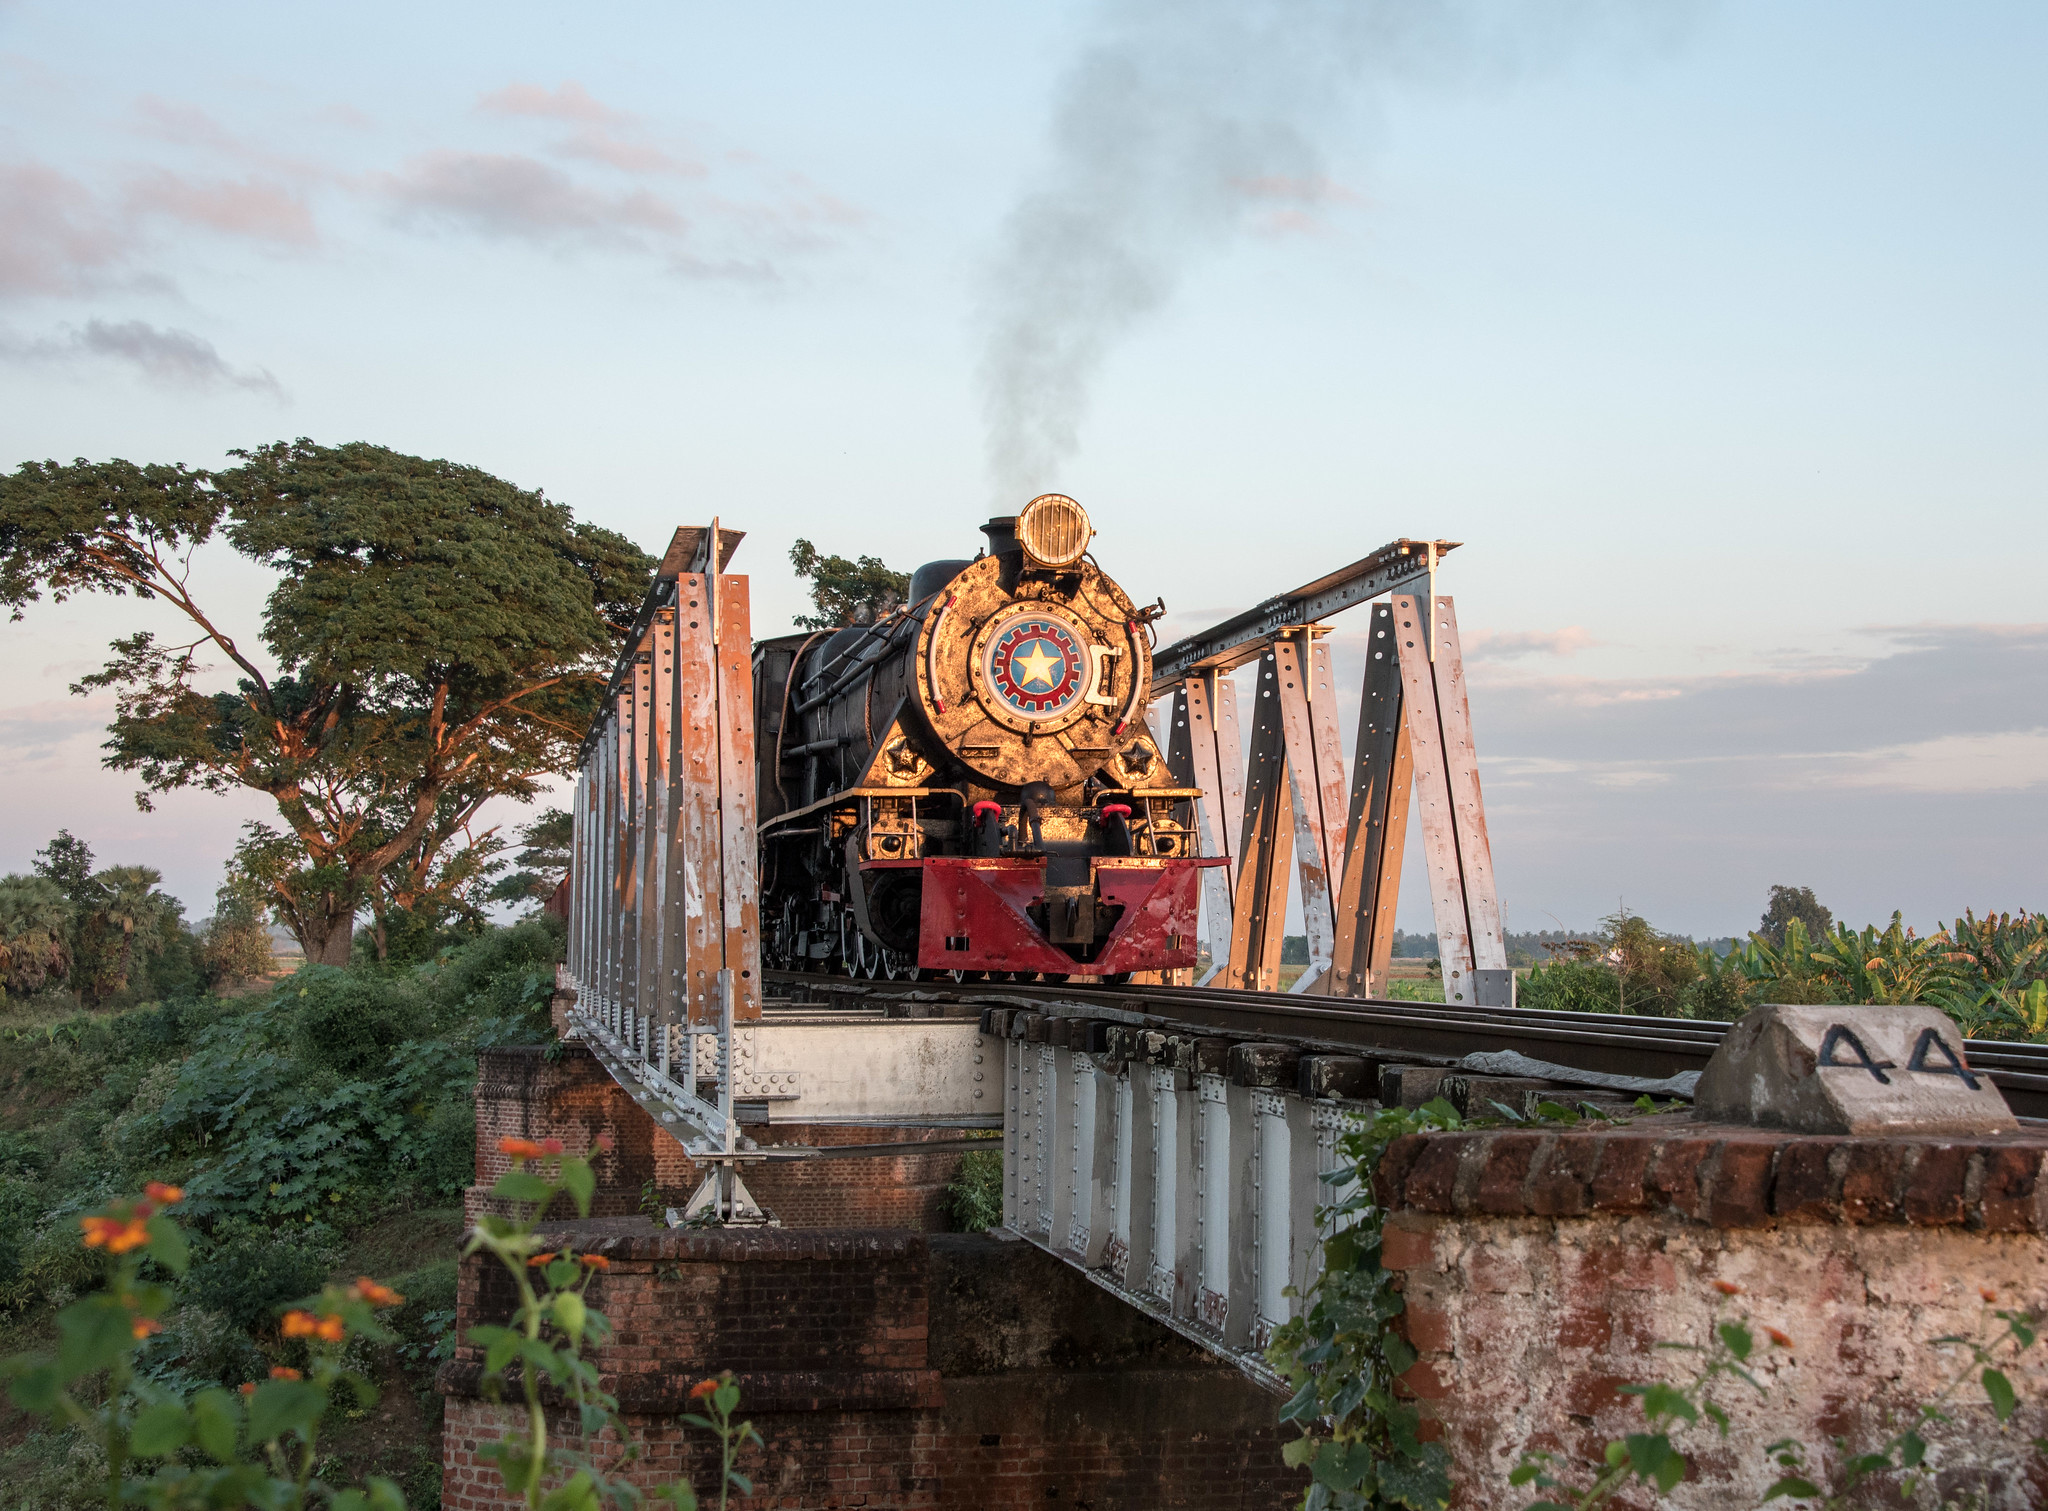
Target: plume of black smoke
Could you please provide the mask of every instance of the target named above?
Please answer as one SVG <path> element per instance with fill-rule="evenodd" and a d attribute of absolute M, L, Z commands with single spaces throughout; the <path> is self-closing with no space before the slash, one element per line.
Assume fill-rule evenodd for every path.
<path fill-rule="evenodd" d="M 988 428 L 988 460 L 998 499 L 1013 502 L 1059 484 L 1057 469 L 1075 454 L 1091 382 L 1117 338 L 1168 300 L 1187 265 L 1279 202 L 1310 203 L 1329 193 L 1318 141 L 1341 113 L 1368 103 L 1377 87 L 1402 77 L 1466 79 L 1509 73 L 1560 49 L 1613 14 L 1635 30 L 1666 31 L 1690 0 L 1333 0 L 1103 0 L 1088 44 L 1059 86 L 1047 179 L 1010 212 L 986 278 L 981 383 Z"/>

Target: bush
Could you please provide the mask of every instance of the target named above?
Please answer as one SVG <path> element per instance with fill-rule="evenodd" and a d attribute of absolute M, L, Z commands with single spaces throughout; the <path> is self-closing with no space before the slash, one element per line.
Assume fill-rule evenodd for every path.
<path fill-rule="evenodd" d="M 366 971 L 347 971 L 327 966 L 310 966 L 292 977 L 297 994 L 284 1000 L 293 1020 L 292 1043 L 298 1055 L 311 1065 L 324 1067 L 349 1080 L 370 1076 L 384 1067 L 397 1047 L 426 1028 L 427 1013 L 409 982 L 382 977 Z"/>
<path fill-rule="evenodd" d="M 430 1380 L 440 1363 L 452 1356 L 455 1340 L 456 1297 L 458 1265 L 452 1258 L 422 1267 L 394 1278 L 392 1286 L 407 1298 L 404 1305 L 387 1318 L 387 1324 L 398 1335 L 398 1355 L 408 1369 Z"/>
<path fill-rule="evenodd" d="M 319 1290 L 329 1275 L 335 1256 L 324 1246 L 257 1229 L 237 1227 L 203 1252 L 179 1289 L 182 1303 L 220 1314 L 245 1332 L 267 1331 L 287 1304 Z"/>
<path fill-rule="evenodd" d="M 1612 1013 L 1619 1011 L 1620 981 L 1616 972 L 1606 964 L 1585 960 L 1559 960 L 1549 965 L 1534 967 L 1518 988 L 1518 1004 L 1525 1008 L 1565 1012 Z"/>
<path fill-rule="evenodd" d="M 946 1190 L 944 1202 L 948 1217 L 960 1232 L 982 1232 L 1001 1223 L 1003 1214 L 1003 1162 L 1000 1150 L 970 1151 L 963 1158 L 959 1173 Z"/>
<path fill-rule="evenodd" d="M 251 1328 L 222 1312 L 187 1303 L 174 1312 L 168 1329 L 152 1342 L 144 1372 L 161 1379 L 179 1378 L 178 1383 L 236 1385 L 246 1381 L 263 1378 L 272 1363 L 251 1336 Z M 267 1314 L 260 1326 L 265 1333 L 273 1330 L 276 1317 Z M 299 1295 L 319 1289 L 317 1282 Z"/>

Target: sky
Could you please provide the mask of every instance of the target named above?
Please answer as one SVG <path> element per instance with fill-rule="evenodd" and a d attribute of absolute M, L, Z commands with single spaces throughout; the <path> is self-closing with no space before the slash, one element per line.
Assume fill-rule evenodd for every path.
<path fill-rule="evenodd" d="M 1510 928 L 1583 927 L 1620 906 L 1701 937 L 1753 928 L 1770 883 L 1808 885 L 1850 922 L 2039 906 L 2048 784 L 2048 614 L 2036 585 L 2048 537 L 2048 295 L 2041 275 L 2048 228 L 2048 12 L 2035 5 L 1454 0 L 913 5 L 76 5 L 0 0 L 0 463 L 81 457 L 207 464 L 280 437 L 367 441 L 487 468 L 658 550 L 675 526 L 716 516 L 744 530 L 759 634 L 804 608 L 786 560 L 793 539 L 902 566 L 974 550 L 981 520 L 1056 488 L 1091 510 L 1097 558 L 1140 602 L 1165 597 L 1168 640 L 1406 536 L 1462 541 L 1440 576 L 1464 630 L 1491 841 Z M 107 861 L 152 864 L 198 916 L 257 797 L 176 794 L 138 813 L 131 778 L 98 767 L 106 703 L 68 694 L 116 635 L 161 622 L 128 600 L 73 600 L 0 627 L 0 871 L 67 827 Z M 226 622 L 254 635 L 265 574 L 210 548 L 195 579 Z M 1357 685 L 1360 624 L 1331 622 L 1340 680 Z M 1401 923 L 1430 927 L 1412 855 Z"/>

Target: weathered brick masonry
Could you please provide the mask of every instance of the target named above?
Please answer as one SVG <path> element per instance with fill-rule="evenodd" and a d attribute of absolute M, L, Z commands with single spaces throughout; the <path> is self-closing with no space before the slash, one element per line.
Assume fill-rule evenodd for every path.
<path fill-rule="evenodd" d="M 660 1231 L 635 1218 L 565 1225 L 557 1236 L 610 1259 L 591 1296 L 619 1331 L 595 1358 L 647 1457 L 630 1472 L 648 1485 L 688 1472 L 700 1487 L 713 1483 L 706 1439 L 677 1422 L 691 1382 L 719 1368 L 733 1368 L 767 1446 L 746 1463 L 761 1489 L 746 1505 L 784 1509 L 1086 1506 L 1098 1510 L 1283 1507 L 1294 1499 L 1296 1478 L 1280 1468 L 1274 1397 L 1035 1249 L 978 1236 L 876 1231 Z M 503 1411 L 477 1399 L 478 1357 L 466 1345 L 441 1375 L 447 1399 L 444 1505 L 464 1511 L 512 1506 L 476 1449 L 504 1429 Z M 474 1258 L 462 1267 L 459 1327 L 507 1313 L 510 1284 Z"/>
<path fill-rule="evenodd" d="M 497 1147 L 502 1137 L 560 1137 L 574 1154 L 594 1152 L 600 1135 L 610 1136 L 612 1150 L 595 1156 L 600 1190 L 592 1214 L 608 1216 L 639 1212 L 649 1181 L 659 1203 L 679 1206 L 696 1187 L 702 1174 L 684 1152 L 614 1081 L 587 1049 L 569 1042 L 555 1059 L 539 1048 L 499 1049 L 481 1055 L 477 1094 L 477 1178 L 466 1204 L 469 1218 L 493 1207 L 486 1193 L 510 1163 Z M 946 1226 L 942 1197 L 961 1166 L 959 1151 L 754 1164 L 743 1173 L 750 1190 L 786 1227 L 897 1227 L 936 1232 Z M 747 1128 L 757 1142 L 837 1146 L 958 1139 L 952 1130 L 783 1124 Z"/>
<path fill-rule="evenodd" d="M 1402 1139 L 1388 1149 L 1377 1176 L 1381 1198 L 1390 1208 L 1384 1259 L 1404 1273 L 1409 1337 L 1423 1356 L 1407 1379 L 1454 1453 L 1459 1506 L 1522 1507 L 1531 1496 L 1506 1481 L 1523 1447 L 1584 1456 L 1642 1423 L 1639 1409 L 1616 1386 L 1680 1375 L 1692 1356 L 1657 1349 L 1658 1341 L 1702 1341 L 1716 1316 L 1745 1315 L 1792 1336 L 1794 1348 L 1767 1347 L 1756 1367 L 1769 1396 L 1727 1383 L 1715 1395 L 1735 1421 L 1726 1441 L 1705 1429 L 1680 1445 L 1698 1454 L 1694 1477 L 1670 1497 L 1677 1506 L 1755 1505 L 1775 1473 L 1763 1446 L 1788 1435 L 1831 1464 L 1836 1436 L 1853 1452 L 1877 1448 L 1952 1380 L 1967 1357 L 1928 1340 L 1976 1331 L 1988 1312 L 1980 1287 L 2015 1307 L 2048 1307 L 2048 1141 L 2033 1133 L 1977 1139 L 1820 1137 L 1696 1124 L 1682 1116 L 1640 1120 L 1623 1128 L 1439 1133 Z M 2048 1411 L 2029 1403 L 2003 1434 L 1975 1386 L 1961 1393 L 1954 1423 L 1930 1432 L 1941 1500 L 2019 1509 L 2048 1503 L 2048 1479 L 2027 1440 L 2048 1430 Z M 2048 1391 L 2048 1359 L 2029 1355 L 2012 1373 L 2024 1401 Z M 1732 1300 L 1713 1290 L 1716 1279 L 1742 1287 Z"/>

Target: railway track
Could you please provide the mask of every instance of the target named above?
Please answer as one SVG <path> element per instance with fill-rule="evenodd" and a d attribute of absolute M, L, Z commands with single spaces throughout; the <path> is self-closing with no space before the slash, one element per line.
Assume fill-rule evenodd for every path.
<path fill-rule="evenodd" d="M 866 980 L 812 973 L 764 971 L 768 990 L 843 997 L 860 1003 L 947 1003 L 966 1009 L 991 1006 L 1033 1006 L 1080 1015 L 1096 1014 L 1157 1027 L 1202 1027 L 1251 1038 L 1434 1064 L 1449 1063 L 1477 1050 L 1514 1050 L 1534 1059 L 1585 1071 L 1660 1079 L 1703 1068 L 1730 1025 L 1719 1022 L 1497 1008 L 1468 1009 L 1386 999 L 1311 998 L 1278 992 L 1158 986 Z M 1964 1051 L 1972 1068 L 1989 1074 L 2017 1116 L 2048 1119 L 2048 1046 L 1969 1040 Z"/>

